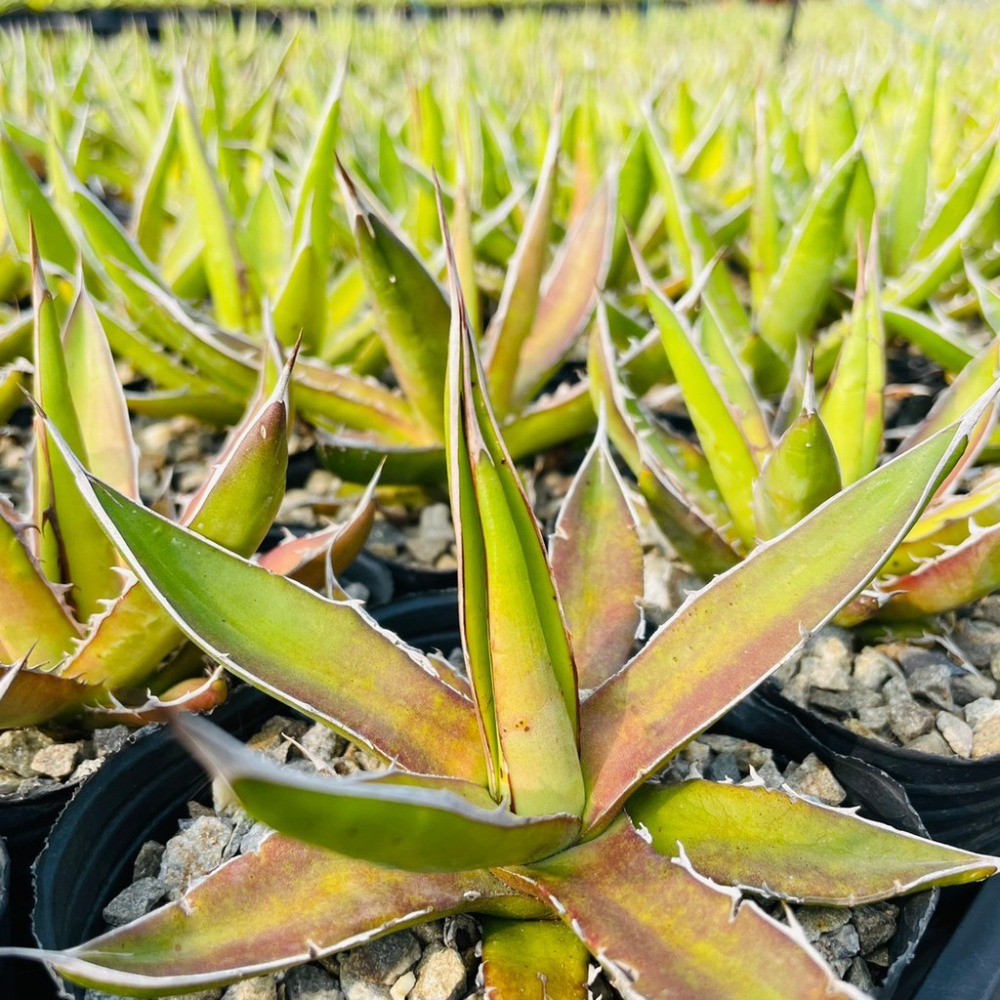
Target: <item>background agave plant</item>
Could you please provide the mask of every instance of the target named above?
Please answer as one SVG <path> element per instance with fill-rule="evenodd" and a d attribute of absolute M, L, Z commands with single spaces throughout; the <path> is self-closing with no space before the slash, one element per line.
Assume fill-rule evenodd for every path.
<path fill-rule="evenodd" d="M 983 406 L 848 488 L 694 597 L 632 658 L 639 559 L 628 503 L 602 437 L 598 438 L 572 488 L 549 559 L 492 411 L 453 263 L 450 257 L 452 316 L 447 392 L 449 485 L 460 548 L 461 625 L 468 678 L 384 633 L 350 602 L 328 601 L 164 520 L 76 467 L 77 483 L 135 571 L 189 636 L 233 671 L 393 762 L 388 771 L 361 779 L 314 779 L 272 767 L 207 724 L 179 723 L 183 738 L 254 814 L 281 831 L 195 886 L 181 900 L 70 951 L 41 955 L 73 980 L 138 995 L 166 994 L 286 966 L 443 913 L 470 910 L 484 914 L 485 984 L 511 996 L 540 973 L 573 996 L 585 987 L 589 954 L 627 996 L 656 996 L 672 990 L 728 998 L 760 992 L 798 998 L 860 995 L 837 981 L 795 930 L 778 924 L 724 885 L 736 885 L 787 898 L 842 903 L 987 876 L 997 870 L 995 860 L 931 843 L 780 792 L 691 781 L 663 789 L 643 783 L 863 586 L 951 469 L 981 417 Z M 739 852 L 724 849 L 719 813 L 741 829 Z"/>
<path fill-rule="evenodd" d="M 83 502 L 62 452 L 51 440 L 56 433 L 93 471 L 138 502 L 137 457 L 121 389 L 96 310 L 81 284 L 62 331 L 36 257 L 33 396 L 49 422 L 36 417 L 31 508 L 22 519 L 7 502 L 0 503 L 0 529 L 5 553 L 0 575 L 0 587 L 7 609 L 0 627 L 0 690 L 0 730 L 42 723 L 55 718 L 86 714 L 92 724 L 146 721 L 168 702 L 194 708 L 209 708 L 225 695 L 225 682 L 206 680 L 198 658 L 167 658 L 186 640 L 142 584 L 132 579 Z M 287 458 L 287 393 L 294 356 L 280 370 L 277 360 L 264 368 L 261 389 L 216 460 L 209 477 L 178 514 L 178 522 L 242 555 L 252 556 L 270 527 L 284 495 Z M 316 579 L 315 569 L 333 545 L 338 572 L 363 545 L 372 514 L 371 496 L 363 497 L 353 521 L 303 538 L 284 541 L 257 561 L 272 571 Z"/>

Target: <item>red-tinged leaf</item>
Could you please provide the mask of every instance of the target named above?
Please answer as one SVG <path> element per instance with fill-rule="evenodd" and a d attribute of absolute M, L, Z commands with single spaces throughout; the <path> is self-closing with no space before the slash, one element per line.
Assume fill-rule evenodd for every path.
<path fill-rule="evenodd" d="M 879 301 L 881 285 L 877 231 L 873 229 L 864 266 L 859 267 L 857 285 L 850 325 L 841 346 L 835 369 L 827 385 L 820 409 L 822 420 L 836 451 L 842 484 L 849 485 L 875 468 L 882 450 L 884 393 L 886 361 L 884 332 Z M 954 414 L 946 423 L 959 418 L 960 414 Z M 859 242 L 859 258 L 864 253 Z"/>
<path fill-rule="evenodd" d="M 915 570 L 902 576 L 880 580 L 880 588 L 889 595 L 887 602 L 876 611 L 873 617 L 886 621 L 899 621 L 920 618 L 959 608 L 988 594 L 1000 586 L 1000 524 L 984 529 L 972 528 L 966 540 L 946 550 Z"/>
<path fill-rule="evenodd" d="M 741 901 L 737 891 L 723 889 L 657 853 L 624 818 L 600 837 L 540 863 L 498 873 L 514 887 L 535 894 L 553 908 L 587 946 L 614 985 L 628 999 L 669 997 L 673 1000 L 744 1000 L 749 997 L 771 1000 L 861 1000 L 862 993 L 838 980 L 800 933 L 769 918 L 753 903 Z"/>
<path fill-rule="evenodd" d="M 630 655 L 642 617 L 637 602 L 643 593 L 643 560 L 634 515 L 624 486 L 613 461 L 602 429 L 586 457 L 565 498 L 550 543 L 552 569 L 566 617 L 581 688 L 595 688 L 620 668 Z"/>
<path fill-rule="evenodd" d="M 327 601 L 302 586 L 272 574 L 126 500 L 94 480 L 87 498 L 139 577 L 189 637 L 233 673 L 410 770 L 484 780 L 483 761 L 469 749 L 477 745 L 473 706 L 441 681 L 424 656 L 378 628 L 366 614 L 353 605 Z"/>
<path fill-rule="evenodd" d="M 54 674 L 27 669 L 22 666 L 0 666 L 0 730 L 14 729 L 45 724 L 64 713 L 74 713 L 88 700 L 95 697 L 96 689 L 81 682 L 63 678 Z"/>
<path fill-rule="evenodd" d="M 203 713 L 210 711 L 224 702 L 228 693 L 228 686 L 224 678 L 216 676 L 207 677 L 201 676 L 190 678 L 171 686 L 159 696 L 150 695 L 144 704 L 125 706 L 113 698 L 109 707 L 107 695 L 102 692 L 102 703 L 84 710 L 83 719 L 85 724 L 105 726 L 121 724 L 136 728 L 152 723 L 164 723 L 172 720 L 178 711 Z"/>
<path fill-rule="evenodd" d="M 452 913 L 493 908 L 537 915 L 541 907 L 516 893 L 487 872 L 419 874 L 393 870 L 350 859 L 275 834 L 255 852 L 235 858 L 186 892 L 184 897 L 130 924 L 63 952 L 21 952 L 50 962 L 61 974 L 81 984 L 132 995 L 167 995 L 220 985 L 242 978 L 295 965 L 351 947 L 386 933 Z"/>
<path fill-rule="evenodd" d="M 717 783 L 698 779 L 665 786 L 645 785 L 628 801 L 627 810 L 634 823 L 648 830 L 654 849 L 668 857 L 686 856 L 694 870 L 718 883 L 746 888 L 801 902 L 855 906 L 938 885 L 948 885 L 980 880 L 997 871 L 997 860 L 933 842 L 857 816 L 852 812 L 805 800 L 788 791 Z"/>
<path fill-rule="evenodd" d="M 522 344 L 512 398 L 522 403 L 532 397 L 558 367 L 583 331 L 591 314 L 599 291 L 607 274 L 611 253 L 616 195 L 615 179 L 609 176 L 597 190 L 586 209 L 569 230 L 560 250 L 542 285 L 540 299 L 530 332 Z"/>
<path fill-rule="evenodd" d="M 482 957 L 482 980 L 485 994 L 498 1000 L 528 1000 L 532 998 L 558 1000 L 588 1000 L 589 953 L 586 947 L 570 929 L 559 921 L 515 921 L 492 918 L 480 919 L 483 934 Z"/>
<path fill-rule="evenodd" d="M 34 557 L 21 538 L 29 527 L 16 519 L 15 511 L 0 497 L 0 592 L 3 596 L 3 612 L 0 616 L 0 659 L 7 663 L 23 660 L 25 666 L 46 666 L 51 669 L 59 663 L 79 633 L 79 627 L 60 597 L 43 576 Z"/>
<path fill-rule="evenodd" d="M 990 397 L 984 397 L 954 430 L 945 431 L 900 456 L 831 499 L 786 533 L 758 547 L 738 566 L 712 581 L 662 626 L 640 653 L 584 703 L 582 714 L 582 757 L 588 789 L 587 827 L 599 829 L 608 823 L 627 795 L 693 736 L 704 729 L 800 646 L 804 635 L 825 623 L 867 583 L 908 530 L 962 450 Z M 823 576 L 816 577 L 815 565 L 825 566 Z"/>
<path fill-rule="evenodd" d="M 63 334 L 69 385 L 73 406 L 79 418 L 81 434 L 90 471 L 132 499 L 138 500 L 138 451 L 132 436 L 127 407 L 112 355 L 98 315 L 81 282 L 81 287 Z"/>
<path fill-rule="evenodd" d="M 539 307 L 542 280 L 548 248 L 559 156 L 561 129 L 561 115 L 557 96 L 544 157 L 533 197 L 517 247 L 509 262 L 499 303 L 485 335 L 485 355 L 492 399 L 498 412 L 502 415 L 508 411 L 513 398 L 522 349 L 534 326 Z"/>
<path fill-rule="evenodd" d="M 449 268 L 449 290 L 453 306 L 449 371 L 449 422 L 447 432 L 449 484 L 458 545 L 461 624 L 464 645 L 484 738 L 495 767 L 490 789 L 509 795 L 513 809 L 521 815 L 542 815 L 563 812 L 578 815 L 584 800 L 577 746 L 578 730 L 577 678 L 565 625 L 539 529 L 485 393 L 485 378 L 469 329 L 443 210 L 440 214 Z"/>
<path fill-rule="evenodd" d="M 574 842 L 579 832 L 578 816 L 517 816 L 505 806 L 498 807 L 483 786 L 455 780 L 431 782 L 412 776 L 405 784 L 396 782 L 393 775 L 349 777 L 310 775 L 289 770 L 261 757 L 221 730 L 202 720 L 177 718 L 176 725 L 184 743 L 214 776 L 222 778 L 252 816 L 286 835 L 344 855 L 406 871 L 457 871 L 524 863 L 550 855 Z"/>

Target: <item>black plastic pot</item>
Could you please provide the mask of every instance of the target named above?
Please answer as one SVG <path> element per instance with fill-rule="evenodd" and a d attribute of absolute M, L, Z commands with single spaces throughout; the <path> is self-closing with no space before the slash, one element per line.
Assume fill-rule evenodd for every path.
<path fill-rule="evenodd" d="M 146 840 L 171 836 L 188 800 L 208 797 L 208 782 L 202 770 L 162 729 L 137 742 L 124 754 L 112 758 L 81 790 L 60 818 L 35 867 L 37 899 L 34 933 L 42 947 L 58 949 L 70 947 L 102 931 L 101 908 L 130 882 L 132 859 Z M 381 623 L 424 649 L 450 649 L 458 643 L 458 617 L 455 593 L 441 593 L 404 600 L 372 612 Z M 917 833 L 921 825 L 900 788 L 883 774 L 857 760 L 840 760 L 826 750 L 823 755 L 864 813 L 872 810 L 883 820 Z M 781 755 L 800 758 L 818 749 L 814 740 L 802 726 L 758 705 L 742 705 L 722 722 L 722 730 L 770 745 Z M 904 901 L 896 939 L 892 942 L 893 966 L 887 984 L 877 995 L 885 1000 L 938 1000 L 938 993 L 902 992 L 904 968 L 918 949 L 919 940 L 930 919 L 936 893 L 924 893 Z M 251 688 L 241 688 L 212 717 L 237 735 L 248 735 L 276 710 L 276 703 Z M 73 987 L 70 995 L 81 998 L 84 991 Z M 44 994 L 32 993 L 31 997 L 43 1000 Z"/>
<path fill-rule="evenodd" d="M 796 720 L 822 744 L 841 754 L 858 757 L 888 773 L 902 785 L 932 837 L 955 846 L 988 853 L 1000 853 L 1000 754 L 975 760 L 926 754 L 863 737 L 794 704 L 782 695 L 776 684 L 768 682 L 752 696 L 754 702 L 771 707 Z"/>

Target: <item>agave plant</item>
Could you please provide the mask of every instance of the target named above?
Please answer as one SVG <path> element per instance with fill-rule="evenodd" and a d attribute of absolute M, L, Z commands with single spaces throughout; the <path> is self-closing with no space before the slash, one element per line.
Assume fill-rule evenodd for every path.
<path fill-rule="evenodd" d="M 935 844 L 783 792 L 694 781 L 661 787 L 644 782 L 842 606 L 869 578 L 953 466 L 985 405 L 844 491 L 691 599 L 631 658 L 642 566 L 629 504 L 603 438 L 599 435 L 570 491 L 548 555 L 493 413 L 452 260 L 449 274 L 452 311 L 447 390 L 449 487 L 460 552 L 460 621 L 468 678 L 384 632 L 351 602 L 330 601 L 251 564 L 136 504 L 77 466 L 77 482 L 133 569 L 185 633 L 232 671 L 390 761 L 389 770 L 359 779 L 308 777 L 270 765 L 206 723 L 177 721 L 183 738 L 253 814 L 280 831 L 188 890 L 181 900 L 63 953 L 8 951 L 40 957 L 77 982 L 134 995 L 158 995 L 219 984 L 338 951 L 388 931 L 459 910 L 484 914 L 484 984 L 501 996 L 519 996 L 543 974 L 551 995 L 584 996 L 591 956 L 628 997 L 860 997 L 855 988 L 839 983 L 797 930 L 777 923 L 727 885 L 789 899 L 841 904 L 985 877 L 998 869 L 996 860 Z"/>
<path fill-rule="evenodd" d="M 138 502 L 137 454 L 119 382 L 98 314 L 81 284 L 62 331 L 36 256 L 33 397 L 50 422 L 36 418 L 31 509 L 22 519 L 7 502 L 0 500 L 0 534 L 4 555 L 0 569 L 0 591 L 6 610 L 0 628 L 0 728 L 9 729 L 82 714 L 99 725 L 121 720 L 142 723 L 171 701 L 192 708 L 208 708 L 225 695 L 225 684 L 216 678 L 206 683 L 198 662 L 182 656 L 165 665 L 164 660 L 186 641 L 144 586 L 130 577 L 85 505 L 61 452 L 53 446 L 50 433 L 59 433 L 94 472 Z M 287 393 L 294 355 L 280 369 L 278 356 L 266 367 L 260 393 L 217 457 L 207 480 L 179 511 L 179 523 L 247 557 L 257 549 L 272 523 L 284 495 L 287 454 Z M 337 572 L 362 546 L 373 512 L 368 493 L 349 523 L 281 543 L 257 561 L 272 571 L 315 578 L 315 569 L 332 545 Z M 265 380 L 274 383 L 270 393 L 263 390 Z M 155 697 L 142 701 L 144 688 Z"/>
<path fill-rule="evenodd" d="M 693 327 L 682 310 L 664 296 L 640 258 L 638 262 L 648 303 L 697 438 L 696 445 L 657 420 L 620 379 L 606 322 L 594 337 L 591 355 L 592 384 L 610 410 L 612 435 L 666 534 L 698 571 L 709 575 L 732 565 L 759 544 L 785 530 L 836 493 L 873 470 L 883 456 L 886 343 L 882 314 L 878 243 L 874 230 L 867 259 L 860 273 L 854 303 L 834 370 L 818 401 L 811 370 L 806 373 L 800 346 L 800 371 L 790 381 L 773 419 L 715 320 L 710 301 Z M 956 608 L 1000 586 L 997 476 L 988 472 L 963 493 L 957 487 L 993 428 L 995 412 L 987 410 L 964 455 L 879 575 L 874 588 L 839 615 L 846 624 L 877 615 L 884 620 L 918 617 Z M 898 446 L 904 452 L 952 422 L 996 379 L 1000 362 L 997 341 L 990 342 L 939 397 L 929 413 Z"/>

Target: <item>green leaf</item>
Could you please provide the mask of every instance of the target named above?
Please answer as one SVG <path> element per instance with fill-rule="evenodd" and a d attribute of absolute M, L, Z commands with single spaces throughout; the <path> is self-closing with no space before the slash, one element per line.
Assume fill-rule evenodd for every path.
<path fill-rule="evenodd" d="M 119 928 L 69 950 L 44 954 L 59 972 L 75 982 L 116 992 L 160 996 L 226 984 L 232 980 L 303 963 L 416 923 L 471 909 L 519 910 L 526 915 L 537 915 L 539 909 L 485 871 L 421 874 L 386 869 L 274 835 L 253 852 L 236 858 L 190 889 L 181 900 L 158 909 L 139 922 Z"/>
<path fill-rule="evenodd" d="M 804 635 L 826 622 L 867 583 L 904 536 L 964 448 L 988 401 L 983 399 L 960 423 L 910 450 L 836 496 L 783 535 L 758 547 L 739 566 L 715 579 L 662 626 L 640 653 L 586 701 L 582 709 L 582 758 L 589 795 L 585 824 L 593 830 L 605 827 L 630 790 L 764 678 L 801 644 Z M 726 629 L 713 629 L 708 623 L 726 620 Z M 822 578 L 815 576 L 815 565 L 825 566 Z"/>
<path fill-rule="evenodd" d="M 761 335 L 786 361 L 791 362 L 798 336 L 810 337 L 829 295 L 833 269 L 839 252 L 844 212 L 859 155 L 857 148 L 852 147 L 830 169 L 824 177 L 812 190 L 795 225 L 758 315 L 758 324 Z"/>
<path fill-rule="evenodd" d="M 198 223 L 203 243 L 202 254 L 215 316 L 221 326 L 234 330 L 245 330 L 252 317 L 252 307 L 245 272 L 236 247 L 232 218 L 221 193 L 219 176 L 210 163 L 197 120 L 197 113 L 186 85 L 182 85 L 181 98 L 177 106 L 178 139 L 186 170 L 188 188 L 196 204 Z"/>
<path fill-rule="evenodd" d="M 535 191 L 516 250 L 509 262 L 499 303 L 485 335 L 486 368 L 489 373 L 491 396 L 498 412 L 503 416 L 510 408 L 515 392 L 516 379 L 523 346 L 531 333 L 539 307 L 541 285 L 548 247 L 559 155 L 561 117 L 558 105 L 554 111 L 543 161 L 536 184 Z M 537 373 L 533 373 L 532 384 L 537 380 Z"/>
<path fill-rule="evenodd" d="M 342 193 L 347 206 L 364 276 L 379 320 L 378 330 L 399 383 L 419 418 L 424 430 L 425 444 L 441 440 L 443 435 L 445 374 L 450 316 L 447 300 L 437 282 L 389 218 L 363 201 L 352 180 L 338 160 L 338 173 Z"/>
<path fill-rule="evenodd" d="M 524 818 L 495 803 L 483 786 L 451 779 L 407 778 L 392 772 L 346 778 L 296 773 L 267 760 L 221 730 L 201 720 L 177 718 L 175 724 L 185 744 L 211 774 L 224 780 L 251 815 L 286 835 L 338 853 L 396 869 L 415 872 L 458 871 L 527 862 L 550 855 L 574 842 L 579 830 L 579 817 L 565 815 Z"/>
<path fill-rule="evenodd" d="M 577 936 L 562 923 L 555 921 L 516 921 L 493 918 L 480 919 L 483 935 L 482 958 L 482 973 L 483 987 L 487 994 L 502 1000 L 540 996 L 554 1000 L 587 1000 L 588 990 L 589 953 Z"/>
<path fill-rule="evenodd" d="M 687 868 L 663 857 L 623 818 L 602 836 L 540 863 L 499 873 L 515 888 L 532 892 L 551 906 L 585 943 L 617 990 L 630 997 L 689 997 L 701 1000 L 834 1000 L 855 1000 L 858 992 L 839 981 L 800 933 L 766 916 L 754 903 L 741 900 L 738 892 L 718 887 Z"/>
<path fill-rule="evenodd" d="M 774 174 L 773 157 L 768 137 L 765 110 L 765 92 L 759 87 L 754 100 L 755 123 L 754 172 L 754 188 L 750 220 L 750 275 L 751 297 L 754 315 L 760 315 L 780 259 L 779 231 L 780 221 L 774 187 Z"/>
<path fill-rule="evenodd" d="M 460 619 L 469 672 L 486 743 L 494 763 L 491 788 L 496 794 L 498 782 L 518 815 L 579 814 L 584 801 L 578 754 L 577 679 L 564 621 L 538 526 L 503 441 L 484 388 L 485 378 L 469 329 L 442 207 L 441 217 L 449 268 L 449 289 L 453 306 L 449 368 L 448 479 L 459 554 Z"/>
<path fill-rule="evenodd" d="M 693 780 L 665 786 L 644 785 L 627 803 L 629 816 L 649 832 L 654 849 L 670 858 L 683 854 L 696 872 L 718 883 L 746 888 L 798 902 L 855 906 L 926 888 L 982 880 L 997 871 L 997 860 L 937 843 L 861 818 L 852 812 L 808 801 L 786 790 L 769 790 L 761 786 L 728 785 L 702 780 Z M 728 817 L 725 825 L 717 822 L 720 815 Z"/>
<path fill-rule="evenodd" d="M 827 385 L 820 409 L 820 415 L 837 455 L 841 482 L 848 485 L 875 469 L 882 451 L 884 393 L 886 364 L 885 339 L 879 302 L 880 288 L 879 254 L 877 233 L 873 231 L 864 268 L 860 267 L 850 325 L 842 344 L 834 371 Z M 947 423 L 962 415 L 956 412 Z"/>
<path fill-rule="evenodd" d="M 887 332 L 907 340 L 929 359 L 951 373 L 959 372 L 972 358 L 976 351 L 975 346 L 967 340 L 962 329 L 923 313 L 887 302 L 882 302 L 883 321 Z"/>
<path fill-rule="evenodd" d="M 606 435 L 601 429 L 568 490 L 550 541 L 552 569 L 566 618 L 581 688 L 595 688 L 617 670 L 629 658 L 642 617 L 637 603 L 643 593 L 643 561 L 635 517 L 625 487 L 608 450 Z"/>

